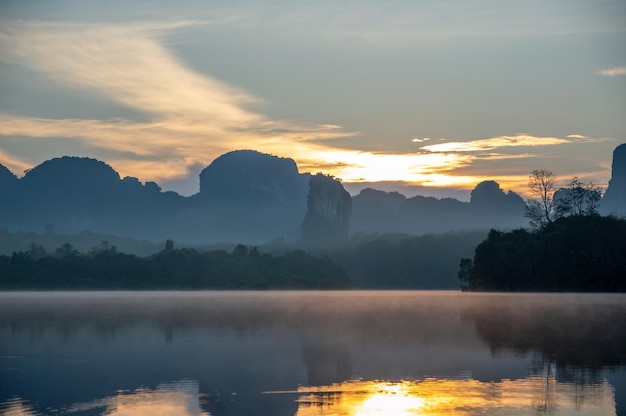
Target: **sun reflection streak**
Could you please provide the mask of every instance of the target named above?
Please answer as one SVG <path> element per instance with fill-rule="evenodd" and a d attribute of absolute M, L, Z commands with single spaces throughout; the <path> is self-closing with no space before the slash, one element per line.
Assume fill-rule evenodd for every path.
<path fill-rule="evenodd" d="M 297 392 L 301 394 L 298 400 L 299 407 L 295 416 L 313 416 L 324 415 L 347 416 L 387 415 L 421 415 L 440 416 L 447 415 L 470 416 L 486 414 L 508 416 L 547 413 L 541 409 L 549 409 L 549 414 L 562 415 L 600 415 L 615 414 L 615 405 L 613 387 L 605 381 L 584 389 L 572 383 L 558 382 L 552 377 L 530 377 L 525 379 L 485 382 L 473 379 L 445 379 L 429 378 L 419 381 L 402 381 L 398 382 L 353 380 L 327 386 L 301 387 Z M 550 406 L 537 406 L 548 401 Z"/>
<path fill-rule="evenodd" d="M 419 414 L 418 411 L 424 406 L 425 400 L 411 393 L 405 384 L 388 384 L 383 386 L 379 392 L 372 395 L 363 402 L 355 411 L 355 416 L 380 415 L 385 415 L 392 414 L 400 416 L 405 415 Z"/>

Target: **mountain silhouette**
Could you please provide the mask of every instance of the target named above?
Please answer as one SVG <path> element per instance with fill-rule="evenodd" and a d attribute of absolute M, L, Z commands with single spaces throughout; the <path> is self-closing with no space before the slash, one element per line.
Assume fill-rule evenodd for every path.
<path fill-rule="evenodd" d="M 417 196 L 410 198 L 396 192 L 387 192 L 366 188 L 353 198 L 353 214 L 352 231 L 357 232 L 371 233 L 392 232 L 402 232 L 416 234 L 457 230 L 498 227 L 503 228 L 512 228 L 524 226 L 527 222 L 524 216 L 524 200 L 512 191 L 505 193 L 494 180 L 479 183 L 472 192 L 470 202 L 465 202 L 450 198 L 440 198 Z"/>
<path fill-rule="evenodd" d="M 200 173 L 200 192 L 189 199 L 189 207 L 195 215 L 195 230 L 188 231 L 195 234 L 194 240 L 200 241 L 207 238 L 211 241 L 244 242 L 264 242 L 277 238 L 284 238 L 292 241 L 300 238 L 300 225 L 306 213 L 309 174 L 300 174 L 293 159 L 279 157 L 250 150 L 239 150 L 224 154 L 216 159 Z"/>
<path fill-rule="evenodd" d="M 227 153 L 219 157 L 200 173 L 200 188 L 199 197 L 204 200 L 224 200 L 259 203 L 275 203 L 287 205 L 297 204 L 305 207 L 309 174 L 299 174 L 296 164 L 292 159 L 279 157 L 261 153 L 251 150 L 240 150 Z"/>
<path fill-rule="evenodd" d="M 607 214 L 614 214 L 626 216 L 626 143 L 618 146 L 613 152 L 612 169 L 612 175 L 605 193 L 599 208 L 600 212 Z"/>
<path fill-rule="evenodd" d="M 63 233 L 78 233 L 84 230 L 108 234 L 116 234 L 157 241 L 169 238 L 192 243 L 223 242 L 262 243 L 277 237 L 294 240 L 300 237 L 300 226 L 306 213 L 309 175 L 299 173 L 293 160 L 247 150 L 228 153 L 218 158 L 200 173 L 201 191 L 191 197 L 184 197 L 174 192 L 165 192 L 154 182 L 142 183 L 135 177 L 121 178 L 115 170 L 104 162 L 89 158 L 67 156 L 46 161 L 27 172 L 23 178 L 19 180 L 5 168 L 0 169 L 0 192 L 5 194 L 5 202 L 0 209 L 0 224 L 14 230 L 41 232 L 51 228 Z"/>
<path fill-rule="evenodd" d="M 318 245 L 341 241 L 347 239 L 349 235 L 350 221 L 352 210 L 352 199 L 341 183 L 332 177 L 321 174 L 316 174 L 310 178 L 307 205 L 307 212 L 302 225 L 302 237 L 306 244 Z"/>
<path fill-rule="evenodd" d="M 157 241 L 168 239 L 189 243 L 234 243 L 259 244 L 278 239 L 296 241 L 302 238 L 316 244 L 344 239 L 349 233 L 382 233 L 395 232 L 417 234 L 469 229 L 526 227 L 528 223 L 524 215 L 525 204 L 522 198 L 512 191 L 504 192 L 495 180 L 482 182 L 475 187 L 468 203 L 455 199 L 418 196 L 408 198 L 397 192 L 386 192 L 368 188 L 351 198 L 339 181 L 324 175 L 301 174 L 294 160 L 249 150 L 237 150 L 218 157 L 199 174 L 200 191 L 193 196 L 184 197 L 174 192 L 165 192 L 154 182 L 143 183 L 133 177 L 121 178 L 112 167 L 96 159 L 66 156 L 46 161 L 30 170 L 20 180 L 0 164 L 0 226 L 14 231 L 41 232 L 54 229 L 59 233 L 78 233 L 85 231 Z M 626 214 L 626 143 L 615 148 L 611 181 L 600 206 L 601 212 Z"/>

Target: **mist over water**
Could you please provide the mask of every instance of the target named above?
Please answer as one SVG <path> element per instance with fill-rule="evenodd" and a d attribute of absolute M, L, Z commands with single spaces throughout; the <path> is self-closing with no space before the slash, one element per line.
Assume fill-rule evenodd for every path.
<path fill-rule="evenodd" d="M 84 292 L 0 293 L 0 414 L 22 415 L 55 414 L 95 414 L 132 415 L 157 414 L 206 415 L 254 415 L 391 414 L 467 414 L 512 414 L 605 415 L 626 413 L 626 296 L 585 294 L 475 294 L 455 292 L 343 292 Z"/>

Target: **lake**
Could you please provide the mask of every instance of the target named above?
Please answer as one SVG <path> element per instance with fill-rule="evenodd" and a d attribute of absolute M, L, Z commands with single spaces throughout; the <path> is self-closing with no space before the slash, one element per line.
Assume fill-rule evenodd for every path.
<path fill-rule="evenodd" d="M 452 292 L 390 291 L 284 292 L 38 292 L 0 293 L 0 415 L 212 415 L 544 415 L 626 415 L 626 295 L 576 294 L 487 294 Z"/>

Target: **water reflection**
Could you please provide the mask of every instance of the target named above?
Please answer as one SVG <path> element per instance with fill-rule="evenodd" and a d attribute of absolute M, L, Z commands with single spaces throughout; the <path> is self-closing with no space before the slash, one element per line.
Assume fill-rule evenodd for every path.
<path fill-rule="evenodd" d="M 397 382 L 375 381 L 350 381 L 324 386 L 298 388 L 299 406 L 296 416 L 334 415 L 339 416 L 391 415 L 459 415 L 463 416 L 482 415 L 519 415 L 540 414 L 563 415 L 615 415 L 615 405 L 612 387 L 605 380 L 599 384 L 581 386 L 569 383 L 558 382 L 553 376 L 544 377 L 532 376 L 524 379 L 493 382 L 482 382 L 471 378 L 463 379 L 447 379 L 429 378 L 419 381 L 401 381 Z"/>
<path fill-rule="evenodd" d="M 200 407 L 200 403 L 206 396 L 199 393 L 198 382 L 190 380 L 183 380 L 177 382 L 160 384 L 155 390 L 143 387 L 130 391 L 119 391 L 115 396 L 107 397 L 86 402 L 76 403 L 64 408 L 56 409 L 49 408 L 39 412 L 36 408 L 20 398 L 14 398 L 3 405 L 0 403 L 0 416 L 36 416 L 44 414 L 67 415 L 90 415 L 95 414 L 111 416 L 154 416 L 165 415 L 188 416 L 212 416 L 207 412 L 203 411 Z"/>
<path fill-rule="evenodd" d="M 13 397 L 4 403 L 0 403 L 0 415 L 5 416 L 37 416 L 41 414 L 35 411 L 32 405 L 31 405 L 25 400 L 19 397 Z"/>
<path fill-rule="evenodd" d="M 477 333 L 488 345 L 494 354 L 510 351 L 521 354 L 532 352 L 540 352 L 544 358 L 553 361 L 561 367 L 569 366 L 591 368 L 626 365 L 626 328 L 623 324 L 626 320 L 626 304 L 623 296 L 603 295 L 592 296 L 588 295 L 566 296 L 540 294 L 524 295 L 488 295 L 476 295 L 471 302 L 466 302 L 460 312 L 463 319 L 473 323 Z"/>
<path fill-rule="evenodd" d="M 23 416 L 46 414 L 113 415 L 157 414 L 157 409 L 173 414 L 224 416 L 241 415 L 378 414 L 392 408 L 395 414 L 519 414 L 626 415 L 626 295 L 540 295 L 468 294 L 457 292 L 154 292 L 88 293 L 0 293 L 0 414 Z M 265 391 L 291 391 L 299 386 L 309 386 L 288 394 L 261 394 Z M 194 380 L 165 384 L 166 380 Z"/>

